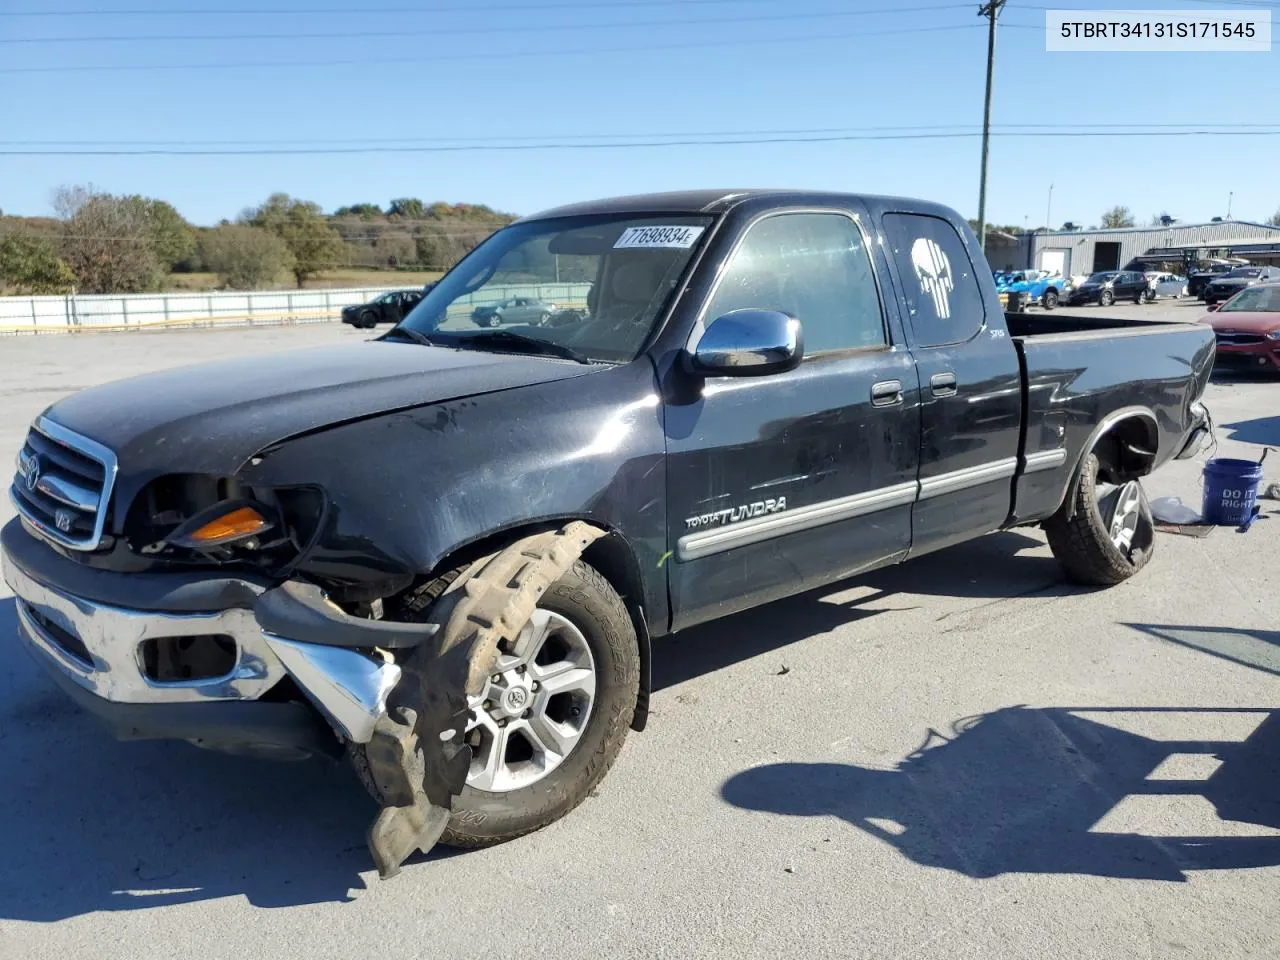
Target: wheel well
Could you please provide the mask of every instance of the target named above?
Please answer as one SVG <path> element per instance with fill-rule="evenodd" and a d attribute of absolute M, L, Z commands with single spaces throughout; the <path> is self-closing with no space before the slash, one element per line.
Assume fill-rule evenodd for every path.
<path fill-rule="evenodd" d="M 637 731 L 643 730 L 647 720 L 649 696 L 651 685 L 651 646 L 644 605 L 643 582 L 635 555 L 629 543 L 616 531 L 604 526 L 608 535 L 589 544 L 581 559 L 598 571 L 619 594 L 632 620 L 638 641 L 640 665 L 640 687 L 632 728 Z M 518 539 L 561 527 L 572 518 L 563 518 L 503 530 L 463 545 L 442 558 L 428 579 L 435 577 L 485 556 Z"/>
<path fill-rule="evenodd" d="M 1145 416 L 1131 416 L 1116 423 L 1095 441 L 1092 452 L 1098 457 L 1101 475 L 1107 482 L 1119 483 L 1145 476 L 1153 471 L 1158 451 L 1158 432 L 1154 423 Z"/>
<path fill-rule="evenodd" d="M 1109 423 L 1104 421 L 1099 431 L 1083 448 L 1079 462 L 1065 492 L 1062 508 L 1068 517 L 1074 515 L 1074 505 L 1081 478 L 1080 469 L 1084 459 L 1091 452 L 1098 457 L 1100 478 L 1106 483 L 1121 483 L 1146 476 L 1153 471 L 1158 452 L 1158 430 L 1153 416 L 1147 411 L 1136 409 Z"/>

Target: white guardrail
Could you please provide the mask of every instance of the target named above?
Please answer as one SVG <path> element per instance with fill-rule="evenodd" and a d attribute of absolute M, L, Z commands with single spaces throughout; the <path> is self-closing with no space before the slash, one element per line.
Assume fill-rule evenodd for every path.
<path fill-rule="evenodd" d="M 391 284 L 375 287 L 277 291 L 0 297 L 0 334 L 127 330 L 173 327 L 274 324 L 330 321 L 338 319 L 344 306 L 364 303 L 389 290 L 410 289 L 412 284 Z M 487 286 L 482 293 L 461 298 L 449 308 L 450 317 L 514 297 L 531 297 L 565 306 L 585 305 L 589 284 L 569 283 L 526 284 Z"/>

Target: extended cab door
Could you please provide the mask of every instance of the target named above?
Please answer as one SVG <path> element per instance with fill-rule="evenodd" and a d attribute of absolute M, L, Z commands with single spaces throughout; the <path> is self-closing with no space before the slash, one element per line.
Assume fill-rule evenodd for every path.
<path fill-rule="evenodd" d="M 890 211 L 882 215 L 885 238 L 893 257 L 902 288 L 902 299 L 921 386 L 921 419 L 920 492 L 913 519 L 913 554 L 942 547 L 1001 527 L 1009 516 L 1012 500 L 1012 480 L 1017 470 L 1022 406 L 1020 366 L 1001 313 L 991 316 L 979 282 L 977 263 L 985 263 L 980 255 L 972 257 L 958 230 L 942 216 Z"/>
<path fill-rule="evenodd" d="M 905 555 L 910 543 L 911 504 L 915 496 L 919 435 L 918 384 L 911 355 L 889 324 L 881 299 L 879 276 L 887 262 L 869 242 L 852 210 L 772 210 L 746 225 L 701 310 L 689 346 L 694 346 L 704 327 L 730 311 L 751 308 L 782 311 L 800 319 L 805 357 L 795 370 L 759 377 L 705 377 L 676 372 L 688 396 L 667 399 L 664 412 L 667 438 L 669 581 L 675 629 L 784 596 Z"/>

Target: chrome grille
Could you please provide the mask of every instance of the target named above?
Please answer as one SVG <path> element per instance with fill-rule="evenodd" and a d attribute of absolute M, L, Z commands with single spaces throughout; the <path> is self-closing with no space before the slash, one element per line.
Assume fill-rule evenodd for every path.
<path fill-rule="evenodd" d="M 1266 340 L 1265 336 L 1258 334 L 1253 334 L 1230 332 L 1217 332 L 1216 337 L 1217 343 L 1231 345 L 1254 345 L 1262 343 Z"/>
<path fill-rule="evenodd" d="M 10 497 L 21 516 L 51 540 L 77 550 L 93 550 L 101 543 L 117 464 L 115 455 L 105 447 L 46 418 L 40 418 L 34 423 L 18 456 L 18 470 L 10 490 Z"/>

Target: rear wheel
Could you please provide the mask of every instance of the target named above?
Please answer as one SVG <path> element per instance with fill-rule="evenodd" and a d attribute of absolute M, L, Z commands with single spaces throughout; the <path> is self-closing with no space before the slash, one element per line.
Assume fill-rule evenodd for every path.
<path fill-rule="evenodd" d="M 473 757 L 465 788 L 455 800 L 441 843 L 464 847 L 486 846 L 528 834 L 564 816 L 582 802 L 608 771 L 623 746 L 634 713 L 639 681 L 638 645 L 632 621 L 619 595 L 598 571 L 579 560 L 540 597 L 536 610 L 507 649 L 501 650 L 485 689 L 470 700 L 471 718 L 465 733 Z M 424 586 L 406 599 L 396 619 L 423 622 L 456 585 L 465 568 L 460 568 Z M 360 746 L 353 749 L 353 762 L 370 792 L 381 802 Z M 472 580 L 484 582 L 483 571 Z"/>
<path fill-rule="evenodd" d="M 1143 305 L 1148 301 L 1149 293 L 1147 289 L 1142 289 L 1135 295 L 1135 303 L 1138 305 Z"/>
<path fill-rule="evenodd" d="M 1045 310 L 1053 310 L 1058 306 L 1059 300 L 1059 294 L 1056 288 L 1049 287 L 1044 293 L 1042 299 L 1042 303 Z"/>
<path fill-rule="evenodd" d="M 1114 485 L 1101 480 L 1099 459 L 1091 452 L 1082 463 L 1081 475 L 1074 499 L 1067 502 L 1043 525 L 1052 551 L 1070 579 L 1077 583 L 1099 586 L 1115 585 L 1136 574 L 1150 559 L 1154 546 L 1154 522 L 1144 490 L 1137 479 Z"/>

